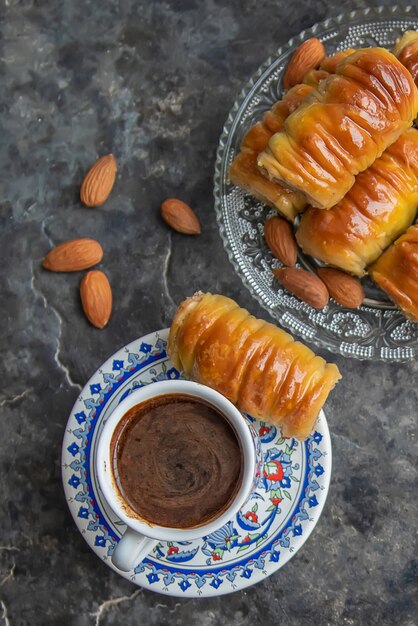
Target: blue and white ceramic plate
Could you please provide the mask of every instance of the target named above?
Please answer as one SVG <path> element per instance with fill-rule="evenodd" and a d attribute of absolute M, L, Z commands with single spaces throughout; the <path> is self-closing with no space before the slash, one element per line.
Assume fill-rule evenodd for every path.
<path fill-rule="evenodd" d="M 319 518 L 326 499 L 331 473 L 331 443 L 325 414 L 321 413 L 314 434 L 305 442 L 284 438 L 274 426 L 248 418 L 259 432 L 264 458 L 262 477 L 247 503 L 233 519 L 215 533 L 191 542 L 160 542 L 145 560 L 128 573 L 122 573 L 113 567 L 110 557 L 125 528 L 106 503 L 99 488 L 93 462 L 99 435 L 107 418 L 118 403 L 135 388 L 164 379 L 179 378 L 179 374 L 166 355 L 167 330 L 161 330 L 138 339 L 115 353 L 92 377 L 82 391 L 69 417 L 63 443 L 62 456 L 62 476 L 67 501 L 76 525 L 94 552 L 110 567 L 136 584 L 158 592 L 181 597 L 203 597 L 230 593 L 256 583 L 275 572 L 291 558 L 309 537 Z"/>

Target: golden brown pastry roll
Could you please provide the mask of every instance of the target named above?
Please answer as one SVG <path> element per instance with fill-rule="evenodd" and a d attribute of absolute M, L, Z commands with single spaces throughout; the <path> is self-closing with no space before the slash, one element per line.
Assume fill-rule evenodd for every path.
<path fill-rule="evenodd" d="M 328 363 L 301 343 L 294 341 L 291 335 L 271 324 L 252 316 L 230 299 L 221 295 L 198 293 L 184 301 L 177 310 L 170 331 L 168 343 L 168 353 L 175 367 L 184 372 L 186 376 L 213 388 L 226 396 L 241 410 L 257 418 L 280 426 L 284 435 L 304 440 L 311 433 L 317 417 L 329 393 L 341 376 L 336 365 Z"/>
<path fill-rule="evenodd" d="M 256 199 L 273 208 L 283 217 L 292 222 L 298 213 L 303 210 L 306 205 L 306 199 L 297 192 L 285 188 L 281 185 L 264 177 L 260 172 L 257 166 L 257 160 L 258 152 L 252 152 L 244 150 L 239 152 L 230 167 L 229 173 L 230 181 L 239 187 Z"/>
<path fill-rule="evenodd" d="M 377 285 L 386 292 L 393 302 L 411 319 L 418 323 L 418 223 L 411 227 L 385 251 L 383 255 L 369 268 L 369 274 Z"/>
<path fill-rule="evenodd" d="M 307 85 L 298 85 L 293 88 L 265 114 L 262 121 L 255 124 L 248 130 L 241 144 L 240 151 L 230 166 L 229 175 L 231 181 L 257 199 L 277 210 L 281 215 L 290 221 L 293 221 L 298 212 L 306 206 L 306 200 L 302 195 L 268 179 L 260 173 L 257 164 L 258 153 L 266 147 L 271 136 L 277 131 L 282 129 L 286 118 L 303 100 L 311 92 L 313 88 Z"/>
<path fill-rule="evenodd" d="M 358 276 L 364 275 L 367 266 L 376 260 L 380 255 L 414 220 L 418 206 L 418 130 L 410 129 L 391 145 L 373 165 L 356 177 L 355 183 L 344 198 L 332 210 L 326 211 L 311 207 L 307 209 L 301 219 L 296 235 L 297 242 L 304 252 L 328 264 Z"/>
<path fill-rule="evenodd" d="M 329 72 L 334 72 L 339 62 L 354 51 L 346 50 L 324 59 L 319 70 L 310 70 L 305 76 L 302 84 L 294 86 L 284 95 L 282 99 L 274 104 L 270 110 L 265 113 L 262 120 L 251 127 L 247 132 L 241 144 L 239 152 L 230 166 L 229 175 L 232 182 L 243 189 L 255 198 L 274 208 L 284 217 L 292 222 L 297 214 L 303 210 L 307 204 L 306 199 L 301 193 L 291 190 L 276 182 L 270 180 L 260 172 L 257 164 L 258 154 L 267 147 L 269 140 L 273 134 L 282 130 L 286 119 L 318 85 L 320 81 L 328 77 Z"/>
<path fill-rule="evenodd" d="M 410 72 L 416 84 L 418 84 L 418 31 L 408 31 L 398 40 L 392 52 L 399 60 Z"/>
<path fill-rule="evenodd" d="M 286 119 L 284 129 L 272 136 L 267 147 L 258 157 L 258 165 L 270 178 L 292 189 L 304 193 L 309 203 L 318 208 L 327 209 L 336 205 L 353 185 L 356 175 L 369 167 L 412 123 L 418 108 L 418 92 L 408 70 L 389 52 L 382 48 L 359 49 L 338 64 L 335 74 L 320 82 L 318 88 Z"/>

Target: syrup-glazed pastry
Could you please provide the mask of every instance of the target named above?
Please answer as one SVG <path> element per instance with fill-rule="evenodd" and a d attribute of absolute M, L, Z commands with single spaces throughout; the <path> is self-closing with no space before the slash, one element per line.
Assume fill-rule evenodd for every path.
<path fill-rule="evenodd" d="M 169 334 L 168 351 L 174 366 L 188 376 L 221 392 L 243 411 L 257 418 L 280 426 L 284 435 L 304 439 L 309 436 L 319 413 L 329 393 L 341 376 L 336 365 L 327 363 L 322 357 L 317 356 L 307 347 L 293 339 L 291 335 L 271 324 L 252 316 L 232 300 L 221 295 L 197 293 L 183 302 L 177 310 Z"/>
<path fill-rule="evenodd" d="M 269 140 L 273 134 L 283 129 L 286 118 L 291 114 L 318 85 L 320 81 L 328 77 L 330 72 L 334 72 L 339 63 L 350 54 L 352 54 L 353 50 L 344 50 L 324 59 L 319 70 L 310 70 L 305 76 L 302 84 L 294 86 L 283 97 L 280 101 L 276 102 L 270 110 L 265 113 L 262 120 L 251 127 L 247 132 L 241 144 L 239 152 L 230 166 L 229 175 L 232 182 L 243 189 L 255 198 L 277 210 L 280 214 L 291 222 L 304 209 L 307 203 L 305 197 L 300 193 L 291 190 L 276 182 L 270 180 L 260 172 L 257 164 L 258 154 L 267 147 Z"/>
<path fill-rule="evenodd" d="M 274 134 L 270 139 L 267 147 L 258 157 L 258 165 L 270 178 L 292 189 L 303 193 L 310 204 L 321 209 L 329 209 L 339 202 L 353 185 L 356 175 L 369 167 L 412 123 L 418 109 L 418 91 L 410 73 L 393 54 L 382 48 L 369 48 L 359 50 L 343 59 L 336 67 L 336 73 L 321 81 L 318 86 L 286 120 L 283 130 Z"/>
<path fill-rule="evenodd" d="M 392 52 L 399 60 L 410 72 L 416 84 L 418 85 L 418 31 L 407 31 L 397 42 Z"/>
<path fill-rule="evenodd" d="M 418 323 L 418 224 L 414 224 L 385 251 L 380 257 L 369 269 L 369 273 L 374 282 L 385 291 L 394 303 L 411 319 Z"/>
<path fill-rule="evenodd" d="M 272 135 L 283 128 L 286 117 L 313 91 L 313 86 L 302 84 L 291 88 L 280 101 L 276 102 L 270 110 L 266 112 L 262 120 L 251 127 L 247 132 L 241 144 L 240 151 L 230 166 L 229 175 L 231 181 L 257 199 L 277 210 L 281 215 L 290 221 L 294 221 L 295 215 L 306 207 L 306 200 L 300 193 L 287 189 L 278 183 L 270 180 L 260 172 L 257 163 L 258 154 L 266 147 Z M 314 81 L 313 74 L 311 80 Z"/>
<path fill-rule="evenodd" d="M 296 235 L 297 242 L 304 252 L 329 265 L 339 268 L 357 276 L 365 275 L 367 266 L 375 261 L 382 253 L 414 220 L 418 207 L 418 130 L 409 129 L 376 160 L 373 165 L 356 177 L 355 183 L 345 197 L 331 210 L 325 211 L 315 208 L 308 208 L 302 216 Z"/>

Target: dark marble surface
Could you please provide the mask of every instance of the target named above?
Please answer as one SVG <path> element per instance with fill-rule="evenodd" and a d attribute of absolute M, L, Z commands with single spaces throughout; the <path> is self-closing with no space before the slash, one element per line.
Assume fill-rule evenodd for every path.
<path fill-rule="evenodd" d="M 99 624 L 196 625 L 313 624 L 416 624 L 418 612 L 417 495 L 417 364 L 374 364 L 336 358 L 344 377 L 326 407 L 333 438 L 334 468 L 329 498 L 320 522 L 307 544 L 282 570 L 260 584 L 232 596 L 200 600 L 180 600 L 141 590 L 113 573 L 92 554 L 70 518 L 61 487 L 60 448 L 67 417 L 83 383 L 108 355 L 141 334 L 168 325 L 177 303 L 197 289 L 213 289 L 233 297 L 257 315 L 267 317 L 242 286 L 224 252 L 215 222 L 212 194 L 214 155 L 222 125 L 239 90 L 262 61 L 300 30 L 339 11 L 366 6 L 365 2 L 345 1 L 334 7 L 322 0 L 286 2 L 282 0 L 181 0 L 177 2 L 4 0 L 0 3 L 1 141 L 0 251 L 2 264 L 0 474 L 2 506 L 0 512 L 0 624 L 80 626 Z M 95 236 L 102 242 L 106 256 L 102 264 L 113 284 L 115 307 L 109 326 L 101 332 L 91 327 L 82 315 L 78 294 L 79 274 L 55 275 L 41 270 L 40 261 L 53 244 L 78 236 Z M 77 195 L 83 173 L 97 155 L 114 151 L 119 165 L 117 184 L 109 201 L 100 209 L 81 208 Z M 167 196 L 179 196 L 192 204 L 202 222 L 203 234 L 197 239 L 169 232 L 158 216 L 159 203 Z"/>

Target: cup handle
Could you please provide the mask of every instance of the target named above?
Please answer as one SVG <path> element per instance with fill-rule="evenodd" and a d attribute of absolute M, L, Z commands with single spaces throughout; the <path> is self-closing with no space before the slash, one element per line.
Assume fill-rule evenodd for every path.
<path fill-rule="evenodd" d="M 129 528 L 125 532 L 115 549 L 111 558 L 113 564 L 119 569 L 126 572 L 129 571 L 139 564 L 158 542 L 157 540 L 149 538 Z"/>

